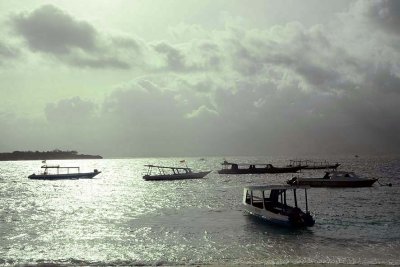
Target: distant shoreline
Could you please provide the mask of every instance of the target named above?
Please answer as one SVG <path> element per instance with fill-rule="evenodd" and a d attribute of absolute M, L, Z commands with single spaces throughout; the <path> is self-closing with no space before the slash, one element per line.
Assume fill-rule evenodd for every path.
<path fill-rule="evenodd" d="M 36 160 L 59 160 L 80 159 L 102 159 L 103 157 L 99 155 L 92 155 L 80 154 L 76 151 L 68 151 L 55 150 L 51 151 L 16 151 L 9 153 L 0 153 L 0 161 L 13 161 Z"/>

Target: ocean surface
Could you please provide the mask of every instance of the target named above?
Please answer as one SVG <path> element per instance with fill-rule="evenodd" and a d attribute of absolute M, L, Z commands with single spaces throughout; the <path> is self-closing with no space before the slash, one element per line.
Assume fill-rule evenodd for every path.
<path fill-rule="evenodd" d="M 215 171 L 221 168 L 222 157 L 204 158 L 185 158 L 187 165 L 195 170 L 213 170 L 205 179 L 173 181 L 143 181 L 142 176 L 146 170 L 143 164 L 157 164 L 182 166 L 181 158 L 152 158 L 50 161 L 46 163 L 67 166 L 80 166 L 82 172 L 97 169 L 103 172 L 93 179 L 48 181 L 30 180 L 26 176 L 39 172 L 41 161 L 20 161 L 0 162 L 0 265 L 50 264 L 71 265 L 194 265 L 321 264 L 367 264 L 400 265 L 400 157 L 391 156 L 383 157 L 349 156 L 333 158 L 321 158 L 341 163 L 340 170 L 351 170 L 364 177 L 377 177 L 381 183 L 393 183 L 392 187 L 376 185 L 370 188 L 328 189 L 324 188 L 308 190 L 309 207 L 316 221 L 315 226 L 308 229 L 292 230 L 268 224 L 247 214 L 241 205 L 244 186 L 255 184 L 284 184 L 293 174 L 237 175 L 220 175 Z M 288 163 L 288 159 L 269 157 L 225 157 L 230 162 L 266 162 L 281 166 Z M 303 171 L 302 176 L 322 176 L 324 171 Z"/>

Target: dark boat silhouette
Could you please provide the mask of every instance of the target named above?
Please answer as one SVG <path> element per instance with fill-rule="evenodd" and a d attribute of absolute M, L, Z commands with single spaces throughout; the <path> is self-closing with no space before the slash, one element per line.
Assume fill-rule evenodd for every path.
<path fill-rule="evenodd" d="M 292 167 L 297 166 L 302 168 L 300 169 L 311 169 L 315 170 L 322 169 L 331 169 L 333 170 L 338 168 L 338 167 L 342 164 L 338 163 L 333 164 L 326 161 L 320 161 L 302 160 L 290 160 L 288 167 Z"/>
<path fill-rule="evenodd" d="M 217 172 L 220 174 L 249 174 L 272 173 L 294 173 L 300 170 L 302 168 L 298 166 L 284 167 L 275 167 L 271 164 L 247 163 L 230 163 L 226 161 L 225 161 L 221 164 L 225 167 Z"/>

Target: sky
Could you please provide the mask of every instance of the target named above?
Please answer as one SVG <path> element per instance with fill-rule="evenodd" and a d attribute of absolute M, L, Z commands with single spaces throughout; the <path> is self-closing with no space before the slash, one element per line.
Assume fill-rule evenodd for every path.
<path fill-rule="evenodd" d="M 0 7 L 0 152 L 61 149 L 112 157 L 204 156 L 283 156 L 354 154 L 392 154 L 400 151 L 400 0 L 324 0 L 252 0 L 144 0 L 86 1 L 70 0 L 48 1 L 12 1 L 2 0 Z"/>

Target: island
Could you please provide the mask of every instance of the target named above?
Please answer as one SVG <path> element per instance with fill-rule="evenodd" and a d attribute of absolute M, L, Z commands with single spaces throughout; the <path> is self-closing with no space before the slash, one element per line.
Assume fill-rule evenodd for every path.
<path fill-rule="evenodd" d="M 90 155 L 80 154 L 76 151 L 64 151 L 57 149 L 50 151 L 16 151 L 9 153 L 0 153 L 0 161 L 7 161 L 30 160 L 51 160 L 84 159 L 102 159 L 102 157 L 98 155 Z"/>

